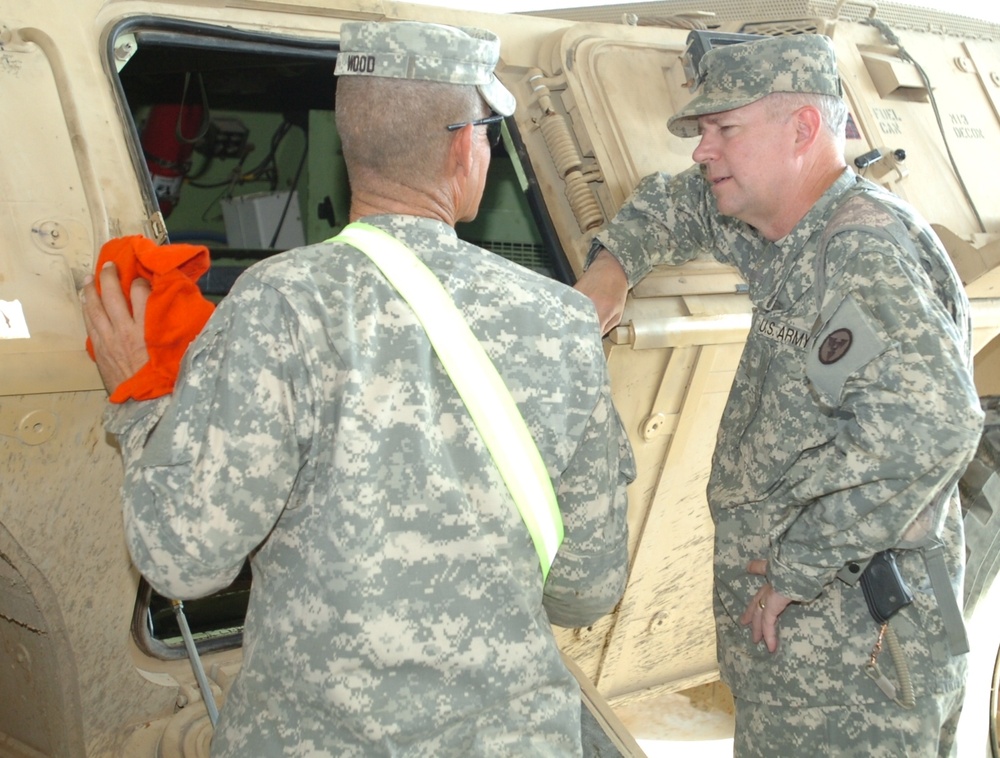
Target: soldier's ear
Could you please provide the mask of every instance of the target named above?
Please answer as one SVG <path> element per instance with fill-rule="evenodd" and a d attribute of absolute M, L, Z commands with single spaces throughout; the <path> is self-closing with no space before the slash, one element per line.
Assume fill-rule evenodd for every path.
<path fill-rule="evenodd" d="M 449 170 L 452 175 L 459 174 L 466 176 L 471 173 L 474 164 L 475 136 L 475 126 L 469 123 L 452 133 L 452 138 L 448 154 Z"/>
<path fill-rule="evenodd" d="M 804 152 L 812 146 L 823 129 L 823 123 L 822 116 L 816 107 L 808 105 L 796 110 L 792 115 L 795 126 L 796 144 L 797 152 Z"/>

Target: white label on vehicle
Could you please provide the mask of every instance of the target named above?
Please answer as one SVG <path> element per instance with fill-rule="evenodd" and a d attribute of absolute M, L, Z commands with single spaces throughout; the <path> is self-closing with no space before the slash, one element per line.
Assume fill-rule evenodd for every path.
<path fill-rule="evenodd" d="M 29 339 L 30 336 L 20 301 L 8 301 L 0 300 L 0 339 Z"/>

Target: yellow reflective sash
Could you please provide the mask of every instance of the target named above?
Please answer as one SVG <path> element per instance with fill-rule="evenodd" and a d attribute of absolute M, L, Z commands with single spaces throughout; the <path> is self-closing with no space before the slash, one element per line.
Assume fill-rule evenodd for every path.
<path fill-rule="evenodd" d="M 539 557 L 544 582 L 564 535 L 563 524 L 552 483 L 537 447 L 509 391 L 492 362 L 436 276 L 404 244 L 372 225 L 356 222 L 347 226 L 332 240 L 349 244 L 368 256 L 411 308 L 424 328 L 440 360 L 460 394 L 508 488 L 533 541 Z"/>

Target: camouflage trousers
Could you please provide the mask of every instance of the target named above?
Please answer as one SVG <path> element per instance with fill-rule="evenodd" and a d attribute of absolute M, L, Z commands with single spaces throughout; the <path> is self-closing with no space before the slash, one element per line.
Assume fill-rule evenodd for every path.
<path fill-rule="evenodd" d="M 955 755 L 955 735 L 963 701 L 964 690 L 918 698 L 914 708 L 906 711 L 889 700 L 868 704 L 820 707 L 769 706 L 737 698 L 734 756 L 738 758 L 814 758 L 818 756 L 842 758 L 944 758 Z"/>

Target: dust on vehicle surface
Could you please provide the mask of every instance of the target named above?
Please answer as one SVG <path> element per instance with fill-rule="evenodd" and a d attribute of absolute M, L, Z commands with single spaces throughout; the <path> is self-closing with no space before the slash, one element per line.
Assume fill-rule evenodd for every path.
<path fill-rule="evenodd" d="M 100 422 L 107 397 L 88 355 L 76 291 L 107 239 L 128 234 L 205 244 L 214 258 L 202 289 L 221 298 L 243 267 L 282 248 L 328 239 L 346 223 L 349 193 L 333 116 L 339 29 L 345 19 L 413 19 L 490 28 L 503 40 L 499 76 L 519 101 L 493 160 L 480 216 L 459 228 L 461 237 L 570 284 L 581 270 L 593 232 L 614 215 L 641 177 L 655 170 L 677 172 L 690 165 L 691 144 L 668 133 L 666 119 L 690 99 L 689 29 L 762 34 L 824 33 L 834 38 L 851 117 L 846 159 L 856 170 L 907 199 L 935 226 L 959 271 L 973 307 L 976 383 L 992 420 L 979 457 L 962 484 L 969 533 L 973 674 L 965 717 L 975 755 L 986 748 L 999 631 L 981 621 L 998 612 L 996 523 L 1000 372 L 1000 199 L 993 184 L 1000 157 L 1000 27 L 904 6 L 775 0 L 764 18 L 734 0 L 648 3 L 650 15 L 623 18 L 621 8 L 561 12 L 562 18 L 469 13 L 376 0 L 74 0 L 23 0 L 0 11 L 0 123 L 8 144 L 0 154 L 0 435 L 4 464 L 0 490 L 0 756 L 204 756 L 211 728 L 171 603 L 152 592 L 131 566 L 123 541 L 119 497 L 121 463 Z M 615 398 L 637 455 L 639 477 L 629 490 L 631 581 L 617 610 L 587 629 L 556 631 L 560 645 L 589 683 L 597 717 L 613 705 L 699 685 L 718 678 L 712 612 L 712 525 L 704 496 L 715 433 L 751 319 L 745 287 L 736 272 L 708 257 L 651 273 L 631 294 L 622 323 L 604 341 Z M 240 638 L 249 573 L 223 594 L 184 605 L 213 696 L 222 703 L 241 661 Z M 906 52 L 890 41 L 870 18 L 886 22 Z"/>

